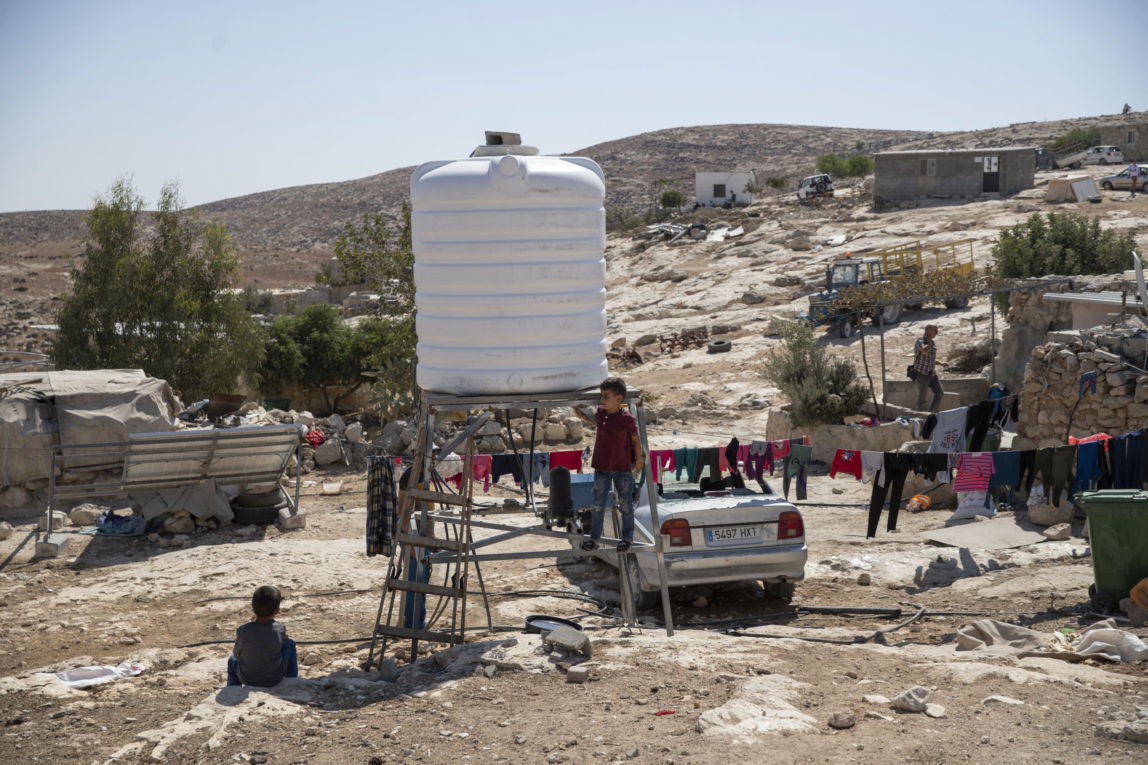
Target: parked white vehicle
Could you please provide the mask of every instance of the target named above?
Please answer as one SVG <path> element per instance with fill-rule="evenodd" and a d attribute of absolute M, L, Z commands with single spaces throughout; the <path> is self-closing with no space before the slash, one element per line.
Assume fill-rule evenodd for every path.
<path fill-rule="evenodd" d="M 726 489 L 702 492 L 697 484 L 667 485 L 657 502 L 661 534 L 668 537 L 664 555 L 668 586 L 677 587 L 740 581 L 760 581 L 767 594 L 787 601 L 793 596 L 796 583 L 803 580 L 808 551 L 802 515 L 796 507 L 777 494 L 748 489 Z M 633 588 L 632 599 L 639 609 L 654 607 L 660 594 L 657 558 L 653 548 L 634 548 L 625 557 Z M 650 508 L 644 487 L 635 506 L 635 542 L 654 542 Z M 615 568 L 619 555 L 606 543 L 594 555 Z M 613 524 L 613 511 L 605 513 L 604 536 L 617 538 Z"/>
<path fill-rule="evenodd" d="M 1088 149 L 1084 164 L 1089 165 L 1100 164 L 1098 165 L 1119 164 L 1124 164 L 1124 156 L 1122 150 L 1116 146 L 1095 146 Z"/>
<path fill-rule="evenodd" d="M 797 193 L 797 197 L 800 202 L 804 203 L 815 198 L 825 196 L 834 197 L 834 185 L 831 176 L 827 174 L 820 174 L 804 178 L 800 181 Z"/>

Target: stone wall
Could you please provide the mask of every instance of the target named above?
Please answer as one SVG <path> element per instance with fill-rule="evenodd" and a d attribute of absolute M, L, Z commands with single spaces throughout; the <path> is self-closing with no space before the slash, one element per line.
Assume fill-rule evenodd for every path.
<path fill-rule="evenodd" d="M 1066 434 L 1083 437 L 1100 432 L 1119 435 L 1148 425 L 1148 375 L 1131 368 L 1128 364 L 1142 365 L 1146 340 L 1144 330 L 1127 324 L 1122 327 L 1052 333 L 1049 342 L 1034 348 L 1025 373 L 1020 402 L 1021 412 L 1013 447 L 1019 450 L 1066 444 Z M 1081 374 L 1093 370 L 1099 370 L 1096 392 L 1079 395 Z"/>
<path fill-rule="evenodd" d="M 782 407 L 770 408 L 765 438 L 770 441 L 804 436 L 808 436 L 813 447 L 813 459 L 830 464 L 838 448 L 874 451 L 896 451 L 906 442 L 913 438 L 912 427 L 898 423 L 889 423 L 876 426 L 852 425 L 818 425 L 807 427 L 796 427 L 792 425 L 788 411 Z"/>

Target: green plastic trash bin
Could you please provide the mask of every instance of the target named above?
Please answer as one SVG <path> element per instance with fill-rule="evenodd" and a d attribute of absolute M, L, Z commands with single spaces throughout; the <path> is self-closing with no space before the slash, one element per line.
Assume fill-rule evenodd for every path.
<path fill-rule="evenodd" d="M 1148 492 L 1134 489 L 1085 491 L 1076 495 L 1076 502 L 1087 514 L 1094 577 L 1093 604 L 1099 610 L 1116 606 L 1140 580 L 1148 576 Z"/>

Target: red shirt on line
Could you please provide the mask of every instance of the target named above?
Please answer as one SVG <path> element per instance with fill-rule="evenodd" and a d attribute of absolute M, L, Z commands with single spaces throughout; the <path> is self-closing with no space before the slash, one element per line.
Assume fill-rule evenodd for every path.
<path fill-rule="evenodd" d="M 597 428 L 591 466 L 594 470 L 610 472 L 629 472 L 633 466 L 634 451 L 631 437 L 638 434 L 636 418 L 624 407 L 614 414 L 607 414 L 604 407 L 599 406 L 595 415 Z"/>

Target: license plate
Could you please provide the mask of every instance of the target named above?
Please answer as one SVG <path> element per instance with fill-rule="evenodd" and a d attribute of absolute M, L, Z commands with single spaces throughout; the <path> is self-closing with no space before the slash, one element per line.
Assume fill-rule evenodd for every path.
<path fill-rule="evenodd" d="M 762 527 L 758 525 L 747 525 L 743 526 L 731 526 L 706 529 L 706 545 L 721 545 L 758 542 L 762 539 Z"/>

